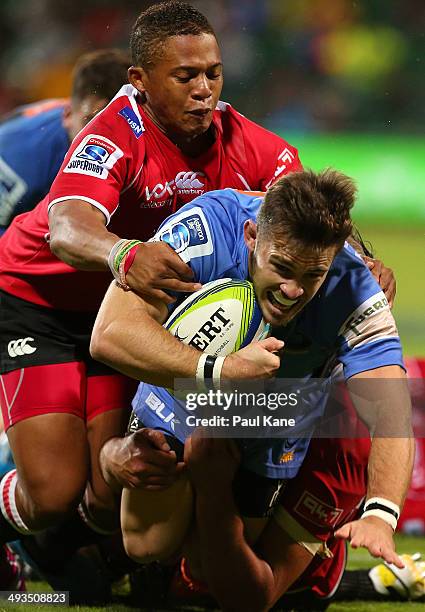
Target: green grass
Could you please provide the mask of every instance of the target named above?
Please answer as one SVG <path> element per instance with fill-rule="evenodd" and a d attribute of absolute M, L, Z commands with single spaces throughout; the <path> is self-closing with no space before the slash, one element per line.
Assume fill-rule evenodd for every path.
<path fill-rule="evenodd" d="M 425 603 L 401 602 L 394 602 L 392 601 L 379 603 L 355 601 L 356 602 L 339 602 L 333 604 L 328 608 L 329 612 L 343 612 L 347 611 L 358 612 L 391 612 L 399 610 L 405 610 L 406 605 L 408 605 L 408 612 L 415 612 L 424 611 Z M 396 537 L 397 551 L 399 554 L 420 552 L 425 559 L 425 539 L 398 535 Z M 366 550 L 363 549 L 349 550 L 348 569 L 366 569 L 375 565 L 379 562 L 370 556 Z"/>
<path fill-rule="evenodd" d="M 363 224 L 358 225 L 364 238 L 372 243 L 376 256 L 393 269 L 397 280 L 397 294 L 393 312 L 399 329 L 405 356 L 425 356 L 425 226 L 396 228 L 395 226 L 381 227 Z"/>
<path fill-rule="evenodd" d="M 346 603 L 342 602 L 334 603 L 328 608 L 329 612 L 391 612 L 404 609 L 407 604 L 409 612 L 415 612 L 424 611 L 425 607 L 424 603 L 384 602 L 380 603 L 356 601 Z M 42 606 L 0 605 L 0 611 L 29 612 L 134 612 L 135 608 L 115 604 L 103 607 L 89 607 L 77 606 L 73 607 L 57 606 Z M 420 552 L 425 559 L 425 538 L 412 537 L 397 535 L 396 540 L 398 554 Z M 363 548 L 349 551 L 348 569 L 368 569 L 379 562 L 372 558 Z M 28 583 L 28 589 L 35 591 L 49 591 L 49 587 L 44 583 Z M 159 608 L 154 610 L 150 609 L 144 612 L 168 612 Z"/>

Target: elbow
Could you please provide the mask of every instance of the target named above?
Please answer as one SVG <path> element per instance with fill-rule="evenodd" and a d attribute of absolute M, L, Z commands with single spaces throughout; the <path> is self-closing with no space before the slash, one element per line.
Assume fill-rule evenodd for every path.
<path fill-rule="evenodd" d="M 78 259 L 81 242 L 79 238 L 79 230 L 73 219 L 66 216 L 66 207 L 58 207 L 54 206 L 49 214 L 49 246 L 52 253 L 59 259 L 72 266 Z"/>
<path fill-rule="evenodd" d="M 90 346 L 89 348 L 91 357 L 95 360 L 101 362 L 110 364 L 108 358 L 110 354 L 108 337 L 106 331 L 107 330 L 97 329 L 95 328 L 93 331 L 90 342 Z"/>
<path fill-rule="evenodd" d="M 51 251 L 57 258 L 62 260 L 66 262 L 66 257 L 69 250 L 69 245 L 67 240 L 62 236 L 58 233 L 52 233 L 52 231 L 50 235 L 49 246 Z"/>

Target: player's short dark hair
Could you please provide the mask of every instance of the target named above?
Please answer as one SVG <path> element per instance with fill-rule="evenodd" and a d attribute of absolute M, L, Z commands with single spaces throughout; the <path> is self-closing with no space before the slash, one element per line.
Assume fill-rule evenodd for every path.
<path fill-rule="evenodd" d="M 123 84 L 128 83 L 127 71 L 131 63 L 128 53 L 122 50 L 112 48 L 110 49 L 97 50 L 82 55 L 77 61 L 74 67 L 72 78 L 72 90 L 71 95 L 74 100 L 80 101 L 87 97 L 92 95 L 102 99 L 111 100 Z"/>
<path fill-rule="evenodd" d="M 279 179 L 267 192 L 263 204 L 260 209 L 257 220 L 259 235 L 263 234 L 278 238 L 283 237 L 313 248 L 341 247 L 352 231 L 352 221 L 350 215 L 350 211 L 354 204 L 357 190 L 353 180 L 347 176 L 333 169 L 329 168 L 319 173 L 315 173 L 310 170 L 292 173 Z"/>
<path fill-rule="evenodd" d="M 160 55 L 163 44 L 169 37 L 176 36 L 210 34 L 216 36 L 212 26 L 203 14 L 194 7 L 185 2 L 170 0 L 152 5 L 140 14 L 133 27 L 130 39 L 130 48 L 133 65 L 147 69 L 152 66 Z"/>

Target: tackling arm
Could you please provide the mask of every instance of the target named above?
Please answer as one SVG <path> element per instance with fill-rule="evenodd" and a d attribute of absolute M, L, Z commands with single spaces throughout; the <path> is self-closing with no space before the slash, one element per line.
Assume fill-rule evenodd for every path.
<path fill-rule="evenodd" d="M 393 270 L 385 266 L 385 265 L 381 260 L 375 259 L 372 252 L 365 243 L 360 233 L 357 228 L 354 228 L 352 233 L 347 240 L 347 241 L 362 258 L 376 280 L 382 288 L 391 308 L 393 306 L 396 293 L 396 279 Z"/>
<path fill-rule="evenodd" d="M 80 200 L 71 200 L 53 206 L 49 213 L 50 247 L 55 255 L 66 263 L 78 269 L 93 271 L 98 270 L 108 270 L 107 258 L 110 250 L 119 237 L 107 230 L 105 223 L 105 216 L 98 208 Z"/>
<path fill-rule="evenodd" d="M 119 236 L 111 232 L 106 228 L 104 215 L 100 210 L 86 202 L 77 199 L 59 203 L 53 206 L 49 214 L 50 248 L 57 257 L 69 265 L 81 270 L 91 271 L 108 270 L 108 256 L 113 245 L 119 240 Z M 168 245 L 162 242 L 156 243 L 144 243 L 139 246 L 133 263 L 126 276 L 126 281 L 134 291 L 169 303 L 175 301 L 164 290 L 191 292 L 200 288 L 200 284 L 189 282 L 193 272 Z"/>

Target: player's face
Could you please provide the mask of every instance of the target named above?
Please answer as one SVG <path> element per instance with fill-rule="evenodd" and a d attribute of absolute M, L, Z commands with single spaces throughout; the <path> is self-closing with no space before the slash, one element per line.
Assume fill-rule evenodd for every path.
<path fill-rule="evenodd" d="M 249 251 L 249 261 L 250 273 L 260 307 L 267 322 L 275 326 L 283 326 L 290 322 L 314 296 L 320 288 L 325 279 L 337 251 L 336 246 L 317 250 L 284 238 L 272 238 L 268 241 L 261 236 L 259 240 L 254 226 L 255 238 L 245 232 L 245 238 Z"/>
<path fill-rule="evenodd" d="M 71 140 L 80 132 L 90 120 L 107 105 L 108 100 L 103 98 L 99 98 L 93 95 L 90 95 L 80 101 L 73 100 L 68 111 L 65 111 L 63 120 L 63 124 L 69 135 Z"/>
<path fill-rule="evenodd" d="M 175 36 L 168 38 L 162 49 L 161 56 L 149 71 L 133 67 L 129 72 L 130 80 L 135 87 L 144 94 L 146 101 L 145 108 L 157 125 L 171 136 L 175 135 L 190 138 L 198 136 L 207 131 L 211 123 L 214 109 L 218 101 L 223 83 L 221 57 L 217 42 L 213 35 L 204 33 L 200 35 Z"/>

